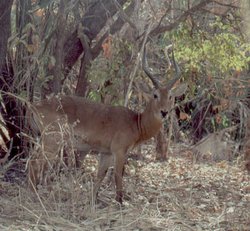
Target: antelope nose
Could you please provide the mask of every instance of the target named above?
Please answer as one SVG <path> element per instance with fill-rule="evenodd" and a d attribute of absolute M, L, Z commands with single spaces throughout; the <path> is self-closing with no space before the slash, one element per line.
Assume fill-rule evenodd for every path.
<path fill-rule="evenodd" d="M 162 111 L 161 109 L 161 114 L 164 119 L 168 113 L 167 111 Z"/>

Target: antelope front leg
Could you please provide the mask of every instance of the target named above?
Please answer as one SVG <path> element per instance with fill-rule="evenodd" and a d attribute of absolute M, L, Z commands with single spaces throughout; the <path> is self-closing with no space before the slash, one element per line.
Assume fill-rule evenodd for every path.
<path fill-rule="evenodd" d="M 123 153 L 116 153 L 115 158 L 115 162 L 114 171 L 115 175 L 116 193 L 116 201 L 122 204 L 123 196 L 123 190 L 122 181 L 124 169 L 125 161 L 126 163 L 125 153 L 121 152 Z"/>

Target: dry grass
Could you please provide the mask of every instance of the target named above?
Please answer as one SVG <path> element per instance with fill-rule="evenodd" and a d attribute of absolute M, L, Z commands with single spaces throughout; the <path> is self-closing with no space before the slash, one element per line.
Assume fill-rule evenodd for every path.
<path fill-rule="evenodd" d="M 99 196 L 101 202 L 94 206 L 91 200 L 92 180 L 95 176 L 96 160 L 93 156 L 86 158 L 84 166 L 84 174 L 79 170 L 67 173 L 62 173 L 54 182 L 52 189 L 40 187 L 37 194 L 30 192 L 23 177 L 14 176 L 20 182 L 13 182 L 5 181 L 3 175 L 5 171 L 3 167 L 0 177 L 0 230 L 54 230 L 140 230 L 250 230 L 250 178 L 238 163 L 230 164 L 224 161 L 217 163 L 192 163 L 188 157 L 170 157 L 167 162 L 154 162 L 151 147 L 145 145 L 144 152 L 144 160 L 129 160 L 124 179 L 126 197 L 123 209 L 114 200 L 114 186 L 103 188 Z"/>

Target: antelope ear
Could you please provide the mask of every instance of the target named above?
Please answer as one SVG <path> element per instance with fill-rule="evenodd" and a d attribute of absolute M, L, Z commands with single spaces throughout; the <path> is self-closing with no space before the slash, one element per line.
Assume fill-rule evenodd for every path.
<path fill-rule="evenodd" d="M 174 88 L 170 90 L 170 96 L 174 97 L 178 97 L 185 93 L 187 89 L 187 86 L 189 86 L 185 83 L 183 83 L 181 84 L 175 88 Z"/>

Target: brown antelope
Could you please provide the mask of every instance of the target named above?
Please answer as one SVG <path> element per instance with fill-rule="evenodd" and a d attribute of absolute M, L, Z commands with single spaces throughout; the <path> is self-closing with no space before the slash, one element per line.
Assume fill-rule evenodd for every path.
<path fill-rule="evenodd" d="M 96 182 L 94 188 L 94 198 L 95 198 L 107 171 L 110 166 L 114 165 L 114 170 L 116 190 L 116 200 L 122 204 L 122 180 L 124 167 L 127 157 L 127 153 L 138 144 L 156 135 L 159 131 L 163 123 L 163 119 L 171 108 L 170 97 L 176 97 L 184 93 L 183 87 L 172 89 L 177 80 L 180 78 L 180 73 L 164 87 L 161 87 L 154 77 L 147 68 L 145 50 L 144 52 L 142 64 L 144 70 L 151 80 L 155 88 L 152 98 L 148 103 L 145 109 L 141 114 L 122 106 L 111 106 L 103 104 L 91 102 L 87 99 L 75 96 L 60 96 L 44 100 L 33 105 L 35 109 L 35 113 L 34 119 L 40 130 L 43 142 L 42 147 L 46 153 L 45 158 L 36 155 L 29 162 L 29 177 L 33 187 L 39 183 L 39 179 L 49 167 L 50 162 L 56 156 L 60 146 L 70 147 L 82 152 L 87 152 L 91 150 L 100 152 L 100 157 Z M 73 141 L 71 137 L 69 134 L 73 134 Z M 175 66 L 177 71 L 177 66 L 174 61 Z"/>

